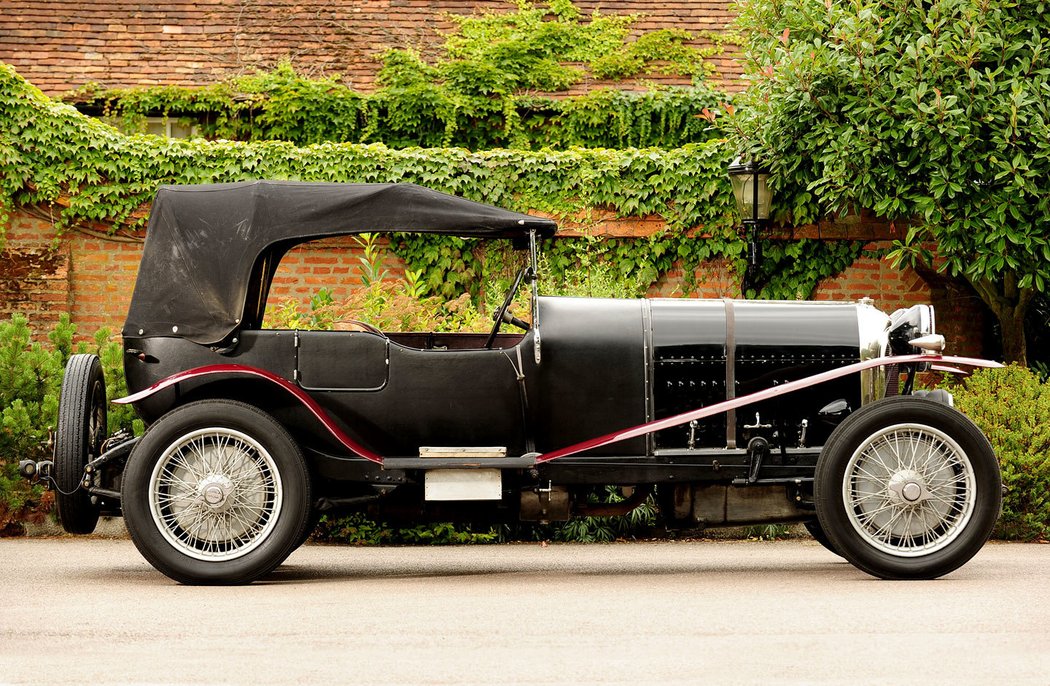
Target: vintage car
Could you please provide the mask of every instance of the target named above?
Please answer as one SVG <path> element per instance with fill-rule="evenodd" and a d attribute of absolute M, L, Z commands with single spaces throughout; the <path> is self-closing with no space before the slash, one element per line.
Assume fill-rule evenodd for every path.
<path fill-rule="evenodd" d="M 123 334 L 128 397 L 112 401 L 132 404 L 148 427 L 143 436 L 105 436 L 107 398 L 98 358 L 73 355 L 64 376 L 53 463 L 25 463 L 23 471 L 54 483 L 60 522 L 71 533 L 90 533 L 101 515 L 122 515 L 135 545 L 158 570 L 182 583 L 245 583 L 267 575 L 305 541 L 323 511 L 362 510 L 389 521 L 552 522 L 577 516 L 625 514 L 653 497 L 668 528 L 801 521 L 824 546 L 872 575 L 889 579 L 933 578 L 953 571 L 972 557 L 989 537 L 1000 510 L 1001 484 L 996 456 L 981 431 L 955 409 L 946 391 L 912 391 L 917 373 L 933 368 L 998 365 L 980 360 L 944 356 L 929 305 L 885 315 L 867 302 L 834 303 L 680 299 L 615 300 L 537 295 L 537 242 L 555 233 L 555 223 L 407 184 L 340 184 L 260 181 L 230 184 L 160 187 L 153 205 L 141 265 Z M 416 232 L 514 240 L 523 264 L 486 334 L 420 332 L 267 330 L 261 327 L 269 288 L 283 254 L 305 241 L 364 232 Z M 508 307 L 519 288 L 531 288 L 529 322 L 509 314 Z M 603 486 L 620 486 L 625 500 L 614 504 L 589 503 L 588 494 Z"/>

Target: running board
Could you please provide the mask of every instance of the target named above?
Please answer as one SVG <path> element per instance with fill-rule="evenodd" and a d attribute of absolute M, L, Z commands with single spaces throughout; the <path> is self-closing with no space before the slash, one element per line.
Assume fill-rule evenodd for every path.
<path fill-rule="evenodd" d="M 535 465 L 537 455 L 533 453 L 519 457 L 487 458 L 468 458 L 458 457 L 436 458 L 385 458 L 382 463 L 384 469 L 410 470 L 415 469 L 427 470 L 438 469 L 526 469 Z"/>

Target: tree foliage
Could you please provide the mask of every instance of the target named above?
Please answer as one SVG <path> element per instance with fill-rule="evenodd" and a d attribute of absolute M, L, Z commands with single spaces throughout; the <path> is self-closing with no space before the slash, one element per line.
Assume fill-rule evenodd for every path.
<path fill-rule="evenodd" d="M 1028 0 L 789 0 L 749 0 L 740 5 L 740 28 L 749 35 L 746 56 L 753 84 L 745 104 L 729 118 L 739 147 L 771 164 L 785 220 L 806 224 L 824 215 L 867 208 L 910 227 L 892 254 L 900 262 L 925 266 L 968 281 L 1000 320 L 1007 359 L 1024 361 L 1023 318 L 1034 293 L 1050 288 L 1050 196 L 1045 187 L 1050 174 L 1050 12 L 1045 3 Z"/>

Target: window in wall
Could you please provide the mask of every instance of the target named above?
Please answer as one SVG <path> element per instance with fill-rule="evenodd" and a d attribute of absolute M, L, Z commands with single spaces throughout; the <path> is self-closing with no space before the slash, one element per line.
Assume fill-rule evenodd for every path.
<path fill-rule="evenodd" d="M 151 134 L 169 138 L 190 138 L 195 136 L 196 132 L 194 126 L 182 123 L 177 119 L 166 117 L 147 117 L 145 120 L 145 132 Z"/>

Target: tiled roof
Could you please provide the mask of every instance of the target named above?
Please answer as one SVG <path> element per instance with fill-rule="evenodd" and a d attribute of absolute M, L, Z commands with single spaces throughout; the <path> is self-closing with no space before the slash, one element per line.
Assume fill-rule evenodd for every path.
<path fill-rule="evenodd" d="M 309 75 L 340 74 L 349 86 L 366 91 L 372 87 L 379 52 L 391 47 L 414 47 L 431 56 L 442 42 L 439 33 L 453 27 L 446 15 L 512 8 L 508 0 L 358 0 L 353 2 L 325 0 L 174 0 L 158 3 L 118 2 L 111 0 L 3 0 L 0 15 L 0 60 L 14 66 L 20 74 L 49 94 L 56 95 L 93 81 L 110 88 L 155 85 L 204 85 L 260 68 L 271 68 L 280 58 L 290 58 L 298 71 Z M 605 13 L 644 13 L 635 25 L 638 30 L 674 27 L 699 35 L 701 31 L 723 31 L 731 18 L 728 0 L 577 0 L 577 7 L 587 13 L 598 7 Z M 711 60 L 725 86 L 734 90 L 741 70 L 731 50 Z M 701 37 L 694 44 L 706 45 Z"/>

